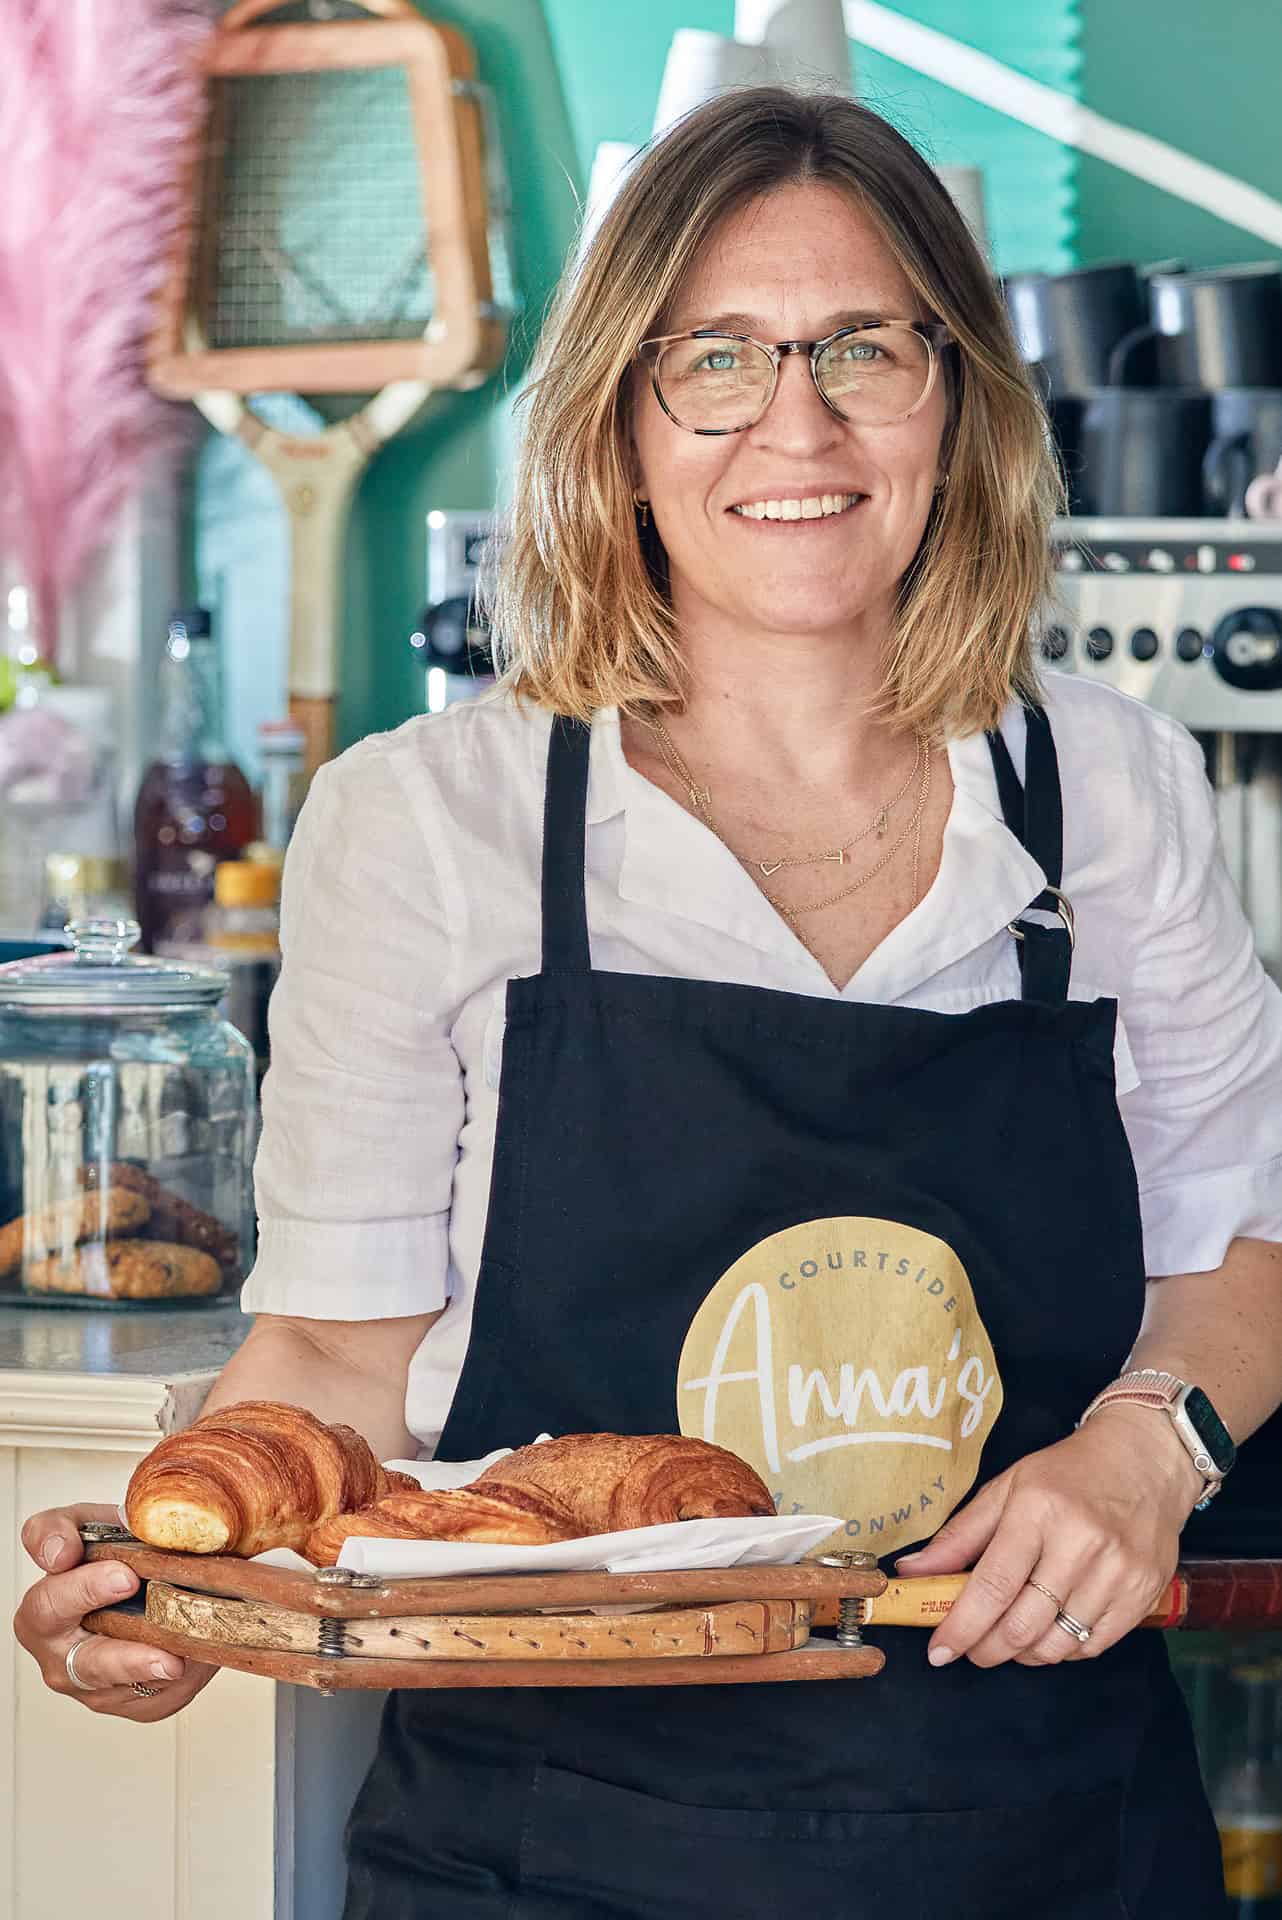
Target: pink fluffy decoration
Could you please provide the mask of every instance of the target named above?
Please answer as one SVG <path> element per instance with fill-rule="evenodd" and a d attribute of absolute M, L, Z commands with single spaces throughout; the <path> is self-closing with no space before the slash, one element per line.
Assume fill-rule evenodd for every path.
<path fill-rule="evenodd" d="M 143 354 L 171 241 L 183 213 L 178 180 L 182 145 L 200 108 L 199 53 L 210 23 L 196 0 L 0 0 L 0 553 L 8 554 L 32 592 L 35 636 L 42 655 L 53 658 L 60 611 L 153 455 L 173 453 L 189 416 L 148 392 Z"/>

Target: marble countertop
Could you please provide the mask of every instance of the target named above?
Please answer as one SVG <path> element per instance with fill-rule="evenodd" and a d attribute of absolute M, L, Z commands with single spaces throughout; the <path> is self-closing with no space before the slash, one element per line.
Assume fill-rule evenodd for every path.
<path fill-rule="evenodd" d="M 0 1305 L 0 1374 L 47 1372 L 155 1379 L 219 1371 L 245 1338 L 254 1320 L 233 1301 L 225 1306 L 128 1311 L 65 1307 Z"/>

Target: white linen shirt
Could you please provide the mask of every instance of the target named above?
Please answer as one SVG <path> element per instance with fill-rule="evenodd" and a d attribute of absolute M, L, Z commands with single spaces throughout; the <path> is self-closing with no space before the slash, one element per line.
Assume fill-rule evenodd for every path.
<path fill-rule="evenodd" d="M 549 715 L 501 692 L 364 739 L 316 775 L 286 860 L 282 907 L 282 973 L 270 1005 L 270 1057 L 255 1178 L 261 1232 L 257 1262 L 241 1293 L 244 1312 L 359 1320 L 447 1309 L 411 1362 L 405 1420 L 426 1454 L 434 1450 L 466 1353 L 491 1180 L 507 981 L 540 969 L 540 858 Z M 1282 1241 L 1282 996 L 1263 972 L 1219 846 L 1214 803 L 1197 742 L 1177 723 L 1104 685 L 1052 673 L 1044 691 L 1060 762 L 1065 821 L 1064 887 L 1077 914 L 1071 997 L 1119 1000 L 1116 1058 L 1120 1107 L 1138 1173 L 1148 1273 L 1213 1271 L 1236 1234 Z M 1016 945 L 1006 927 L 1042 890 L 1045 875 L 1004 825 L 988 748 L 981 733 L 948 744 L 954 791 L 938 874 L 924 898 L 839 991 L 722 842 L 624 759 L 616 709 L 603 709 L 592 724 L 586 843 L 586 903 L 595 968 L 728 982 L 853 1002 L 883 1002 L 954 1014 L 1020 995 Z M 1002 729 L 1022 778 L 1024 722 L 1013 706 Z"/>

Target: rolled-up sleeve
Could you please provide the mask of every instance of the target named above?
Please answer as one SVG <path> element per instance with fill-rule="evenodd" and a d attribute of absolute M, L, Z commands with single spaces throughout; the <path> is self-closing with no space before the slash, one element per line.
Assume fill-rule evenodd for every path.
<path fill-rule="evenodd" d="M 282 970 L 269 1007 L 270 1066 L 263 1084 L 263 1128 L 254 1169 L 260 1240 L 256 1264 L 241 1293 L 242 1310 L 327 1319 L 366 1319 L 424 1313 L 446 1304 L 451 1188 L 464 1105 L 460 1066 L 448 1034 L 452 943 L 430 850 L 406 802 L 389 757 L 376 736 L 318 771 L 298 822 L 286 859 L 281 908 Z"/>
<path fill-rule="evenodd" d="M 1282 1241 L 1282 995 L 1263 971 L 1221 848 L 1214 800 L 1198 745 L 1184 730 L 1172 727 L 1158 797 L 1162 832 L 1152 871 L 1151 907 L 1142 915 L 1121 1007 L 1141 1083 L 1119 1102 L 1137 1168 L 1148 1274 L 1203 1272 L 1220 1267 L 1230 1242 L 1239 1235 Z"/>

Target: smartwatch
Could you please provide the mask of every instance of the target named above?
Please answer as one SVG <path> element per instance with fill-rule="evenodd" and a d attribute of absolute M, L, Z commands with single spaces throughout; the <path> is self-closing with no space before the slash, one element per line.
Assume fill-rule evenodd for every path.
<path fill-rule="evenodd" d="M 1204 1510 L 1218 1492 L 1237 1455 L 1234 1442 L 1204 1390 L 1158 1369 L 1143 1369 L 1125 1373 L 1096 1396 L 1078 1422 L 1078 1426 L 1106 1404 L 1127 1403 L 1148 1406 L 1165 1413 L 1203 1480 L 1203 1491 L 1193 1510 Z"/>

